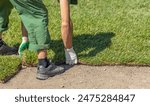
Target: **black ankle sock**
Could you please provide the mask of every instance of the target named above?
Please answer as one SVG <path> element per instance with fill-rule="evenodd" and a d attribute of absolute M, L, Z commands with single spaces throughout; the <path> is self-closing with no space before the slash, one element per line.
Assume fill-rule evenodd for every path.
<path fill-rule="evenodd" d="M 50 64 L 50 63 L 47 58 L 43 59 L 38 59 L 38 65 L 44 66 L 45 68 L 49 66 Z"/>

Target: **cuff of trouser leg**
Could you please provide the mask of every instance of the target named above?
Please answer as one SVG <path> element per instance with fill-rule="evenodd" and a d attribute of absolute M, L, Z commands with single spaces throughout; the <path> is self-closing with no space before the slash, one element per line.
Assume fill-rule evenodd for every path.
<path fill-rule="evenodd" d="M 39 45 L 33 44 L 29 44 L 29 50 L 38 52 L 38 51 L 46 49 L 49 49 L 50 48 L 50 44 Z"/>
<path fill-rule="evenodd" d="M 0 33 L 1 33 L 7 30 L 9 28 L 0 28 Z"/>

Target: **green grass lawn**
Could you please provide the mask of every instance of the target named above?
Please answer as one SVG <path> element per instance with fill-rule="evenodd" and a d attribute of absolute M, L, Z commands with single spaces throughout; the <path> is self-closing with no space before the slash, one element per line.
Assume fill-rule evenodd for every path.
<path fill-rule="evenodd" d="M 7 81 L 12 77 L 18 73 L 21 68 L 21 60 L 19 58 L 12 56 L 14 57 L 6 56 L 0 56 L 0 82 L 4 83 L 5 82 Z"/>
<path fill-rule="evenodd" d="M 79 60 L 83 63 L 92 65 L 113 64 L 123 64 L 146 65 L 150 65 L 150 0 L 79 0 L 79 4 L 76 6 L 71 6 L 71 12 L 72 18 L 74 25 L 74 36 L 73 40 L 74 48 L 77 53 Z M 45 3 L 49 11 L 49 28 L 51 35 L 51 48 L 48 52 L 48 57 L 52 59 L 55 62 L 61 62 L 65 60 L 64 55 L 63 44 L 61 39 L 60 30 L 60 16 L 59 5 L 56 0 L 44 0 Z M 10 45 L 14 45 L 21 42 L 20 20 L 16 12 L 17 11 L 13 11 L 10 17 L 10 25 L 9 23 L 10 28 L 5 34 L 4 40 Z M 37 62 L 36 58 L 36 54 L 26 51 L 24 57 L 25 62 L 28 64 L 36 64 Z"/>

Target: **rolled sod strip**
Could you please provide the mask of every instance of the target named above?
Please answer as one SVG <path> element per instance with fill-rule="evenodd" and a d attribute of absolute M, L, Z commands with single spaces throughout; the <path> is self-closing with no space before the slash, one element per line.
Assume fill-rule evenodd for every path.
<path fill-rule="evenodd" d="M 21 62 L 20 58 L 13 56 L 0 56 L 0 83 L 5 83 L 11 79 L 13 77 L 21 70 L 21 65 L 22 67 Z"/>

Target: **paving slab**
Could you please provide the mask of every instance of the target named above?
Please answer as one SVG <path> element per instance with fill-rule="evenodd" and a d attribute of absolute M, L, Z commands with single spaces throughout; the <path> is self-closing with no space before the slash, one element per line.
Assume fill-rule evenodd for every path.
<path fill-rule="evenodd" d="M 24 68 L 14 77 L 11 80 L 4 84 L 0 84 L 0 88 L 3 89 L 149 89 L 150 87 L 150 67 L 129 66 L 91 66 L 81 65 L 77 65 L 72 67 L 71 67 L 64 73 L 63 74 L 52 77 L 46 80 L 40 80 L 36 79 L 36 67 L 32 67 Z"/>

